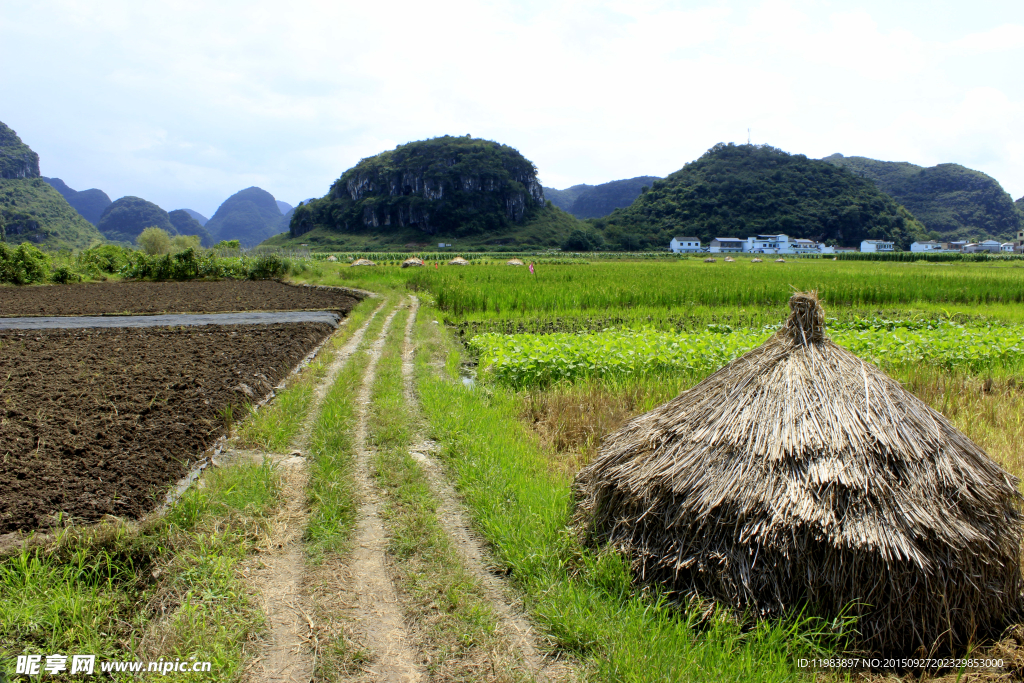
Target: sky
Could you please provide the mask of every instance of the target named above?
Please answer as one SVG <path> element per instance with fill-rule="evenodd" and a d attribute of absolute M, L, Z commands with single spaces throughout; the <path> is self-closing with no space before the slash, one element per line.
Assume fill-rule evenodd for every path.
<path fill-rule="evenodd" d="M 979 0 L 881 1 L 785 0 L 697 2 L 524 0 L 481 2 L 146 1 L 0 0 L 0 40 L 5 56 L 0 72 L 0 118 L 40 155 L 42 175 L 61 178 L 74 189 L 100 188 L 112 197 L 141 196 L 169 210 L 188 207 L 209 217 L 228 195 L 255 184 L 290 204 L 326 193 L 333 181 L 360 159 L 407 142 L 446 134 L 479 136 L 513 146 L 536 164 L 543 185 L 556 188 L 675 171 L 719 142 L 753 141 L 817 159 L 834 153 L 919 164 L 956 163 L 993 175 L 1014 198 L 1024 196 L 1024 83 L 1024 2 Z"/>

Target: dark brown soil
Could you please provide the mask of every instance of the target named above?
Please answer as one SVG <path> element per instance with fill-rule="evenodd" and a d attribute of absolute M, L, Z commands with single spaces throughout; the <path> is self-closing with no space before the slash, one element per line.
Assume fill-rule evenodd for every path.
<path fill-rule="evenodd" d="M 275 281 L 225 281 L 150 282 L 113 282 L 14 287 L 10 286 L 0 287 L 0 316 L 54 316 L 120 314 L 194 313 L 289 310 L 328 310 L 347 312 L 358 303 L 357 295 L 340 290 L 290 285 Z"/>
<path fill-rule="evenodd" d="M 95 521 L 108 514 L 134 518 L 156 507 L 171 484 L 180 479 L 226 429 L 222 410 L 231 403 L 237 419 L 239 407 L 262 397 L 334 329 L 326 323 L 196 327 L 172 330 L 165 328 L 128 328 L 0 332 L 0 533 L 51 527 L 58 512 L 79 521 Z"/>

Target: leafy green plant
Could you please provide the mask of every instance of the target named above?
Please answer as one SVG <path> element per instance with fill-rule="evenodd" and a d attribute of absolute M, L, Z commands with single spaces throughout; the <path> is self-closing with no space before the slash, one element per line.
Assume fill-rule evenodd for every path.
<path fill-rule="evenodd" d="M 45 281 L 49 272 L 50 258 L 36 247 L 26 242 L 15 248 L 11 248 L 5 243 L 0 242 L 0 282 L 22 285 L 40 283 Z"/>
<path fill-rule="evenodd" d="M 54 269 L 50 277 L 52 282 L 60 284 L 65 284 L 73 282 L 79 282 L 82 280 L 82 276 L 73 270 L 69 266 L 63 265 Z"/>
<path fill-rule="evenodd" d="M 469 340 L 469 348 L 479 354 L 481 367 L 500 383 L 516 388 L 542 386 L 557 382 L 593 378 L 618 379 L 660 376 L 702 378 L 762 343 L 773 333 L 773 328 L 728 331 L 721 329 L 694 333 L 647 330 L 611 330 L 590 334 L 480 334 Z M 833 340 L 858 356 L 881 367 L 932 366 L 948 371 L 969 373 L 1019 371 L 1024 365 L 1024 328 L 1017 326 L 962 327 L 950 323 L 900 326 L 864 323 L 842 325 L 828 331 Z"/>

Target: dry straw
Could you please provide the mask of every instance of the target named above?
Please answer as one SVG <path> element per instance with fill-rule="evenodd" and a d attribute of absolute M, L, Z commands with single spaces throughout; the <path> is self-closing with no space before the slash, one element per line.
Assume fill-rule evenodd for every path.
<path fill-rule="evenodd" d="M 575 482 L 578 530 L 594 542 L 608 542 L 630 556 L 641 579 L 663 581 L 684 592 L 769 618 L 808 604 L 827 617 L 849 608 L 857 618 L 858 646 L 876 651 L 899 652 L 953 648 L 997 632 L 1020 606 L 1022 517 L 1017 479 L 1002 469 L 945 418 L 903 389 L 898 382 L 828 340 L 822 308 L 814 292 L 795 294 L 790 301 L 792 312 L 784 327 L 768 341 L 669 402 L 633 420 L 606 438 L 595 461 L 580 472 Z"/>

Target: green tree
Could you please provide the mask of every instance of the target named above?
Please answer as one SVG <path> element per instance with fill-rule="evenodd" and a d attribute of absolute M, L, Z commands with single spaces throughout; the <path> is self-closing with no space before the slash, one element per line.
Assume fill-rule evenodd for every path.
<path fill-rule="evenodd" d="M 153 255 L 167 254 L 171 251 L 172 245 L 171 239 L 167 231 L 157 227 L 147 227 L 140 233 L 136 239 L 136 243 L 148 254 Z"/>
<path fill-rule="evenodd" d="M 604 239 L 598 234 L 594 232 L 577 229 L 572 231 L 562 245 L 563 251 L 590 251 L 603 248 L 604 244 Z"/>
<path fill-rule="evenodd" d="M 176 253 L 192 249 L 198 252 L 201 242 L 201 237 L 198 235 L 177 235 L 172 238 L 171 243 L 171 251 Z"/>

